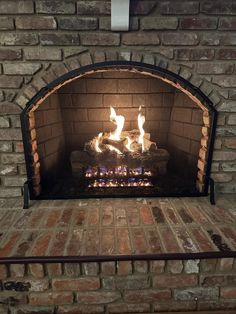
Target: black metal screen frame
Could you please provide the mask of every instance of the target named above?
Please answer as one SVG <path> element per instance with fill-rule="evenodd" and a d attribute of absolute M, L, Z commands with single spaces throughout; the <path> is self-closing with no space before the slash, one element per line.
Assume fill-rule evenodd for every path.
<path fill-rule="evenodd" d="M 194 86 L 188 81 L 178 75 L 158 66 L 147 64 L 141 62 L 125 61 L 109 61 L 83 66 L 69 72 L 59 77 L 44 87 L 30 100 L 20 114 L 21 122 L 24 150 L 30 198 L 33 199 L 41 199 L 40 196 L 35 196 L 33 189 L 33 181 L 32 158 L 29 131 L 29 126 L 28 113 L 39 100 L 44 97 L 57 86 L 61 85 L 67 81 L 87 73 L 91 71 L 121 69 L 131 70 L 136 69 L 141 72 L 144 71 L 170 81 L 181 86 L 185 90 L 189 92 L 199 100 L 207 109 L 211 118 L 210 132 L 208 142 L 207 164 L 203 191 L 193 195 L 186 193 L 180 196 L 207 196 L 209 187 L 211 167 L 215 136 L 217 119 L 217 112 L 212 102 L 199 88 Z M 164 196 L 176 197 L 181 195 L 169 194 Z M 66 198 L 62 196 L 60 199 Z M 158 197 L 163 196 L 158 194 Z M 132 198 L 132 195 L 128 196 Z"/>

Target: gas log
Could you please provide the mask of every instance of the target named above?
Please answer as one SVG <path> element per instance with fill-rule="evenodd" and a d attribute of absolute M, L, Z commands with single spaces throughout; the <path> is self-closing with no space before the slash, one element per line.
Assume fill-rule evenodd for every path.
<path fill-rule="evenodd" d="M 169 154 L 167 150 L 158 148 L 154 151 L 151 151 L 143 153 L 126 152 L 121 155 L 118 154 L 114 151 L 106 150 L 102 153 L 94 152 L 93 153 L 86 151 L 73 151 L 71 154 L 70 159 L 73 177 L 83 178 L 84 174 L 86 168 L 91 167 L 105 167 L 108 169 L 114 169 L 115 167 L 122 166 L 127 167 L 133 169 L 143 167 L 146 169 L 151 170 L 154 175 L 164 175 L 167 170 L 167 165 L 169 158 Z"/>

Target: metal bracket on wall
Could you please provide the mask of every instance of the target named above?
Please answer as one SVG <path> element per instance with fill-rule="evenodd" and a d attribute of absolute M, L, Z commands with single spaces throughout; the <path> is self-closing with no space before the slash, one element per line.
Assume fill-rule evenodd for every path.
<path fill-rule="evenodd" d="M 211 178 L 209 178 L 210 192 L 210 201 L 211 205 L 215 205 L 216 204 L 215 199 L 215 183 L 213 179 Z"/>
<path fill-rule="evenodd" d="M 28 181 L 26 181 L 23 186 L 23 209 L 28 209 L 29 207 L 29 190 Z"/>

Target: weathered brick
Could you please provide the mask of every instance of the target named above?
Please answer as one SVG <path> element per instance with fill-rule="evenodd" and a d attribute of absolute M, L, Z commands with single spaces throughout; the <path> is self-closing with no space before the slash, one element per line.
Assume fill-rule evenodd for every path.
<path fill-rule="evenodd" d="M 158 34 L 155 32 L 149 32 L 147 37 L 147 34 L 143 32 L 133 32 L 131 33 L 127 33 L 122 35 L 122 43 L 125 45 L 145 45 L 143 46 L 150 45 L 157 45 L 161 42 L 160 41 Z"/>
<path fill-rule="evenodd" d="M 4 264 L 0 264 L 0 280 L 7 278 L 8 274 L 7 266 Z"/>
<path fill-rule="evenodd" d="M 224 48 L 226 49 L 219 49 L 219 51 L 217 53 L 217 59 L 222 60 L 235 60 L 236 58 L 236 49 L 228 49 Z"/>
<path fill-rule="evenodd" d="M 107 275 L 114 275 L 116 271 L 116 266 L 115 262 L 102 262 L 101 265 L 101 270 L 102 274 Z"/>
<path fill-rule="evenodd" d="M 98 46 L 96 45 L 105 46 L 118 46 L 120 43 L 120 35 L 115 33 L 99 33 L 91 32 L 89 33 L 84 33 L 80 35 L 82 45 L 89 46 Z"/>
<path fill-rule="evenodd" d="M 219 270 L 223 272 L 227 272 L 232 270 L 234 262 L 234 258 L 221 258 L 219 261 Z"/>
<path fill-rule="evenodd" d="M 201 44 L 203 45 L 212 46 L 216 46 L 223 45 L 221 46 L 228 45 L 235 45 L 236 43 L 236 39 L 233 33 L 229 32 L 211 33 L 206 33 L 208 32 L 204 33 L 203 32 L 201 39 Z"/>
<path fill-rule="evenodd" d="M 198 63 L 197 66 L 197 72 L 200 74 L 229 74 L 233 73 L 233 66 L 232 64 L 222 63 L 217 62 L 215 63 L 208 63 L 206 68 L 206 64 L 204 63 Z"/>
<path fill-rule="evenodd" d="M 148 15 L 153 10 L 154 10 L 157 4 L 156 5 L 156 1 L 143 1 L 138 0 L 134 2 L 131 1 L 130 4 L 130 14 L 133 15 Z"/>
<path fill-rule="evenodd" d="M 13 307 L 12 312 L 12 314 L 53 314 L 54 312 L 54 306 L 40 306 L 34 307 L 36 306 L 31 306 L 27 305 L 25 306 L 21 305 L 23 306 Z"/>
<path fill-rule="evenodd" d="M 183 269 L 183 261 L 179 260 L 171 260 L 167 262 L 167 268 L 171 273 L 176 274 L 181 273 Z"/>
<path fill-rule="evenodd" d="M 211 272 L 215 272 L 217 261 L 217 259 L 202 259 L 200 262 L 200 267 L 201 271 L 206 273 Z"/>
<path fill-rule="evenodd" d="M 95 30 L 97 27 L 98 21 L 97 23 L 97 18 L 89 17 L 83 17 L 85 18 L 77 17 L 62 17 L 58 19 L 58 25 L 60 29 L 67 30 Z"/>
<path fill-rule="evenodd" d="M 236 77 L 234 76 L 222 76 L 220 77 L 213 77 L 213 83 L 214 83 L 220 86 L 225 87 L 236 87 Z M 227 106 L 231 103 L 233 102 L 223 102 L 224 105 L 222 106 Z"/>
<path fill-rule="evenodd" d="M 15 278 L 24 277 L 25 271 L 25 265 L 23 264 L 11 264 L 10 267 L 10 271 L 11 277 L 17 277 Z"/>
<path fill-rule="evenodd" d="M 21 188 L 4 188 L 0 187 L 0 196 L 1 198 L 18 197 L 22 196 L 22 193 Z"/>
<path fill-rule="evenodd" d="M 77 45 L 80 43 L 78 34 L 62 33 L 45 33 L 40 35 L 40 40 L 41 44 L 47 46 L 58 45 L 62 46 L 63 45 Z"/>
<path fill-rule="evenodd" d="M 0 59 L 1 61 L 10 60 L 20 60 L 22 57 L 22 53 L 21 49 L 0 49 Z"/>
<path fill-rule="evenodd" d="M 125 275 L 132 274 L 132 265 L 131 261 L 118 261 L 117 264 L 117 271 L 118 275 Z"/>
<path fill-rule="evenodd" d="M 29 296 L 29 304 L 36 306 L 39 305 L 51 305 L 56 304 L 54 305 L 65 304 L 69 304 L 73 303 L 73 296 L 72 292 L 44 292 L 40 293 L 31 293 Z"/>
<path fill-rule="evenodd" d="M 99 289 L 100 285 L 99 278 L 97 277 L 90 277 L 82 278 L 83 277 L 76 279 L 53 279 L 52 282 L 52 286 L 53 290 L 65 290 L 74 291 L 72 290 L 78 291 L 95 290 Z"/>
<path fill-rule="evenodd" d="M 234 149 L 236 148 L 236 138 L 234 137 L 230 138 L 225 139 L 224 143 L 227 148 Z"/>
<path fill-rule="evenodd" d="M 222 287 L 220 290 L 220 295 L 222 298 L 229 299 L 236 299 L 236 287 Z"/>
<path fill-rule="evenodd" d="M 199 30 L 210 29 L 216 29 L 217 25 L 217 18 L 198 18 L 192 17 L 194 18 L 184 18 L 180 20 L 180 27 L 183 29 L 195 29 Z"/>
<path fill-rule="evenodd" d="M 169 312 L 189 311 L 193 310 L 192 311 L 196 310 L 196 301 L 179 301 L 170 300 L 166 301 L 163 302 L 161 301 L 154 303 L 154 311 L 157 312 Z"/>
<path fill-rule="evenodd" d="M 8 292 L 1 292 L 0 297 L 0 304 L 5 304 L 9 305 L 13 307 L 17 305 L 23 304 L 27 304 L 27 295 L 19 292 L 12 292 L 6 291 Z M 1 307 L 0 309 L 0 313 L 3 314 L 7 313 L 7 310 L 3 312 L 1 312 Z"/>
<path fill-rule="evenodd" d="M 193 61 L 200 60 L 204 61 L 205 60 L 213 60 L 214 56 L 214 49 L 206 49 L 200 48 L 197 48 L 193 49 L 176 49 L 176 59 L 179 60 L 188 60 Z"/>
<path fill-rule="evenodd" d="M 20 163 L 24 163 L 24 155 L 22 154 L 17 154 L 11 153 L 13 154 L 8 153 L 10 154 L 2 154 L 1 158 L 1 162 L 4 164 L 9 164 Z M 1 134 L 0 136 L 1 138 Z M 19 131 L 18 132 L 19 134 Z"/>
<path fill-rule="evenodd" d="M 12 1 L 1 1 L 0 4 L 0 14 L 32 14 L 34 11 L 33 1 L 28 1 L 22 0 L 24 1 L 16 1 L 18 2 Z"/>
<path fill-rule="evenodd" d="M 165 261 L 159 260 L 161 261 L 156 260 L 158 261 L 150 261 L 150 272 L 155 273 L 163 273 L 165 268 Z"/>
<path fill-rule="evenodd" d="M 33 277 L 38 278 L 43 278 L 44 276 L 44 271 L 43 264 L 35 263 L 33 264 L 29 264 L 29 272 Z"/>
<path fill-rule="evenodd" d="M 18 131 L 20 130 L 8 128 L 6 129 L 0 129 L 0 138 L 2 138 L 6 140 L 21 140 L 22 138 L 22 136 L 20 132 Z"/>
<path fill-rule="evenodd" d="M 34 45 L 38 44 L 38 36 L 37 34 L 27 33 L 1 33 L 0 36 L 0 43 L 1 45 L 12 46 L 30 45 Z"/>
<path fill-rule="evenodd" d="M 223 17 L 225 18 L 220 18 L 219 21 L 219 29 L 222 30 L 236 30 L 236 18 L 234 17 Z"/>
<path fill-rule="evenodd" d="M 19 63 L 15 64 L 11 63 L 5 63 L 3 67 L 4 68 L 4 72 L 5 74 L 16 75 L 14 74 L 23 75 L 32 75 L 36 73 L 41 67 L 41 64 L 37 63 Z"/>
<path fill-rule="evenodd" d="M 147 261 L 134 261 L 134 272 L 141 273 L 143 274 L 148 272 L 148 265 Z"/>
<path fill-rule="evenodd" d="M 77 4 L 77 14 L 82 15 L 102 15 L 106 15 L 110 14 L 111 10 L 111 5 L 110 1 L 87 1 L 78 1 Z"/>
<path fill-rule="evenodd" d="M 59 0 L 49 1 L 51 0 L 42 1 L 38 0 L 40 1 L 36 1 L 36 11 L 37 13 L 56 14 L 71 14 L 75 13 L 75 4 L 71 1 L 57 1 Z"/>
<path fill-rule="evenodd" d="M 25 59 L 28 60 L 61 60 L 62 58 L 62 54 L 61 49 L 55 48 L 44 48 L 40 47 L 39 49 L 36 49 L 32 47 L 30 48 L 25 48 L 24 51 Z"/>
<path fill-rule="evenodd" d="M 9 30 L 14 29 L 14 27 L 13 18 L 9 17 L 0 17 L 0 30 Z"/>
<path fill-rule="evenodd" d="M 26 180 L 26 177 L 21 177 L 17 176 L 15 177 L 11 176 L 9 177 L 5 177 L 3 182 L 6 187 L 22 187 Z"/>
<path fill-rule="evenodd" d="M 178 25 L 178 19 L 175 17 L 144 17 L 141 21 L 141 29 L 146 30 L 160 30 L 177 29 Z"/>
<path fill-rule="evenodd" d="M 90 291 L 92 292 L 78 292 L 77 295 L 77 301 L 78 303 L 91 304 L 101 304 L 110 303 L 118 300 L 121 299 L 121 294 L 117 291 L 100 291 L 94 292 Z"/>
<path fill-rule="evenodd" d="M 215 0 L 217 1 L 206 1 L 200 2 L 200 11 L 207 14 L 223 14 L 232 15 L 236 14 L 236 5 L 234 1 L 231 1 L 223 2 L 219 0 Z"/>
<path fill-rule="evenodd" d="M 150 282 L 148 277 L 144 275 L 127 275 L 126 277 L 126 281 L 122 276 L 118 277 L 118 275 L 115 279 L 116 286 L 118 290 L 123 290 L 142 289 L 146 289 L 150 287 Z"/>
<path fill-rule="evenodd" d="M 6 165 L 4 166 L 0 166 L 0 175 L 16 175 L 17 173 L 17 166 L 15 165 Z"/>
<path fill-rule="evenodd" d="M 115 302 L 117 303 L 109 304 L 108 303 L 107 308 L 109 312 L 110 313 L 131 313 L 149 313 L 150 309 L 150 304 L 146 303 L 131 304 L 125 303 L 120 303 Z"/>
<path fill-rule="evenodd" d="M 199 11 L 199 6 L 197 2 L 193 1 L 183 1 L 179 2 L 167 1 L 163 1 L 160 3 L 160 7 L 159 9 L 162 15 L 163 14 L 179 14 L 177 15 L 184 14 L 197 14 Z"/>
<path fill-rule="evenodd" d="M 231 125 L 236 125 L 236 114 L 230 114 L 230 116 L 228 118 L 228 124 Z"/>
<path fill-rule="evenodd" d="M 84 314 L 95 314 L 104 313 L 104 306 L 102 305 L 87 305 L 76 304 L 72 305 L 67 305 L 59 306 L 58 309 L 57 313 L 60 314 L 79 314 L 77 313 Z"/>
<path fill-rule="evenodd" d="M 56 21 L 53 17 L 45 16 L 34 16 L 30 17 L 16 17 L 15 22 L 16 28 L 19 29 L 33 30 L 36 29 L 42 30 L 43 29 L 56 29 L 57 25 Z"/>
<path fill-rule="evenodd" d="M 99 271 L 99 267 L 98 263 L 94 262 L 90 262 L 92 263 L 82 263 L 82 270 L 85 275 L 97 275 Z"/>
<path fill-rule="evenodd" d="M 20 78 L 16 76 L 9 76 L 4 75 L 0 76 L 0 88 L 16 88 L 16 89 L 20 87 L 21 86 L 23 82 L 23 78 Z"/>
<path fill-rule="evenodd" d="M 161 275 L 154 276 L 153 279 L 153 287 L 156 288 L 163 288 L 167 287 L 171 288 L 186 287 L 191 287 L 197 285 L 197 276 L 195 275 L 179 275 L 163 274 L 159 274 Z"/>
<path fill-rule="evenodd" d="M 0 117 L 0 128 L 9 128 L 10 126 L 10 122 L 8 117 Z"/>
<path fill-rule="evenodd" d="M 236 152 L 232 151 L 214 151 L 213 156 L 213 160 L 220 160 L 227 161 L 225 160 L 231 161 L 236 159 Z"/>
<path fill-rule="evenodd" d="M 219 294 L 218 288 L 213 287 L 209 288 L 205 288 L 197 287 L 195 288 L 189 288 L 185 290 L 179 290 L 175 289 L 174 292 L 174 299 L 177 300 L 197 300 L 195 299 L 202 300 L 213 300 L 218 298 L 218 294 Z"/>
<path fill-rule="evenodd" d="M 151 303 L 159 299 L 163 300 L 164 299 L 170 299 L 171 297 L 171 290 L 169 289 L 158 290 L 152 289 L 146 289 L 148 290 L 144 290 L 138 291 L 140 290 L 129 291 L 125 291 L 124 294 L 124 300 L 129 303 L 135 303 L 144 302 Z"/>

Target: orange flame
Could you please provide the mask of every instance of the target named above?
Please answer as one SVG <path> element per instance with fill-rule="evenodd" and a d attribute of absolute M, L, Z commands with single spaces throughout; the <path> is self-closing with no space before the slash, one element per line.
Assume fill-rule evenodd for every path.
<path fill-rule="evenodd" d="M 120 141 L 119 140 L 121 139 L 120 136 L 123 129 L 124 124 L 125 120 L 124 116 L 120 115 L 117 115 L 115 109 L 112 107 L 110 107 L 110 121 L 117 125 L 115 131 L 110 133 L 109 139 L 116 140 Z"/>
<path fill-rule="evenodd" d="M 138 119 L 138 125 L 140 133 L 139 140 L 138 138 L 138 143 L 142 145 L 142 152 L 146 151 L 145 150 L 144 143 L 144 138 L 145 132 L 143 128 L 143 126 L 145 122 L 145 116 L 144 116 L 140 113 L 139 112 Z M 141 107 L 139 107 L 139 110 L 141 110 Z"/>
<path fill-rule="evenodd" d="M 98 152 L 102 152 L 102 151 L 99 147 L 99 139 L 100 139 L 102 135 L 102 131 L 101 133 L 99 133 L 95 143 L 95 150 Z"/>

